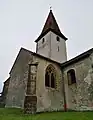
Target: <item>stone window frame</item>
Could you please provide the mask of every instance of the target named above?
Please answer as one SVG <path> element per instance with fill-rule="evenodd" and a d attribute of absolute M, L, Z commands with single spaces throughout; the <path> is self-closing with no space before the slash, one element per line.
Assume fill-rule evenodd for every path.
<path fill-rule="evenodd" d="M 72 85 L 72 84 L 76 83 L 76 73 L 74 69 L 71 69 L 67 71 L 67 73 L 68 85 Z"/>
<path fill-rule="evenodd" d="M 56 71 L 55 67 L 51 64 L 49 64 L 46 69 L 45 72 L 45 87 L 56 89 Z"/>

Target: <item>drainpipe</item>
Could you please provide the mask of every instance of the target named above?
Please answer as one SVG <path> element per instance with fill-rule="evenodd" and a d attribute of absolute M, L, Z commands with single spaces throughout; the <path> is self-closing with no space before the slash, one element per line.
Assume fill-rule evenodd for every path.
<path fill-rule="evenodd" d="M 63 90 L 62 88 L 63 92 L 64 102 L 64 110 L 66 113 L 67 109 L 66 98 L 65 88 L 65 84 L 64 75 L 61 67 L 62 78 L 63 82 Z"/>

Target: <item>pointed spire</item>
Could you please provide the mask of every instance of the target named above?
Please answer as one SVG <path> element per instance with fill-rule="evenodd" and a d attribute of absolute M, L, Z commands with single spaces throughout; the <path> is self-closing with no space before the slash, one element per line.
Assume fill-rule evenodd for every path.
<path fill-rule="evenodd" d="M 47 32 L 51 31 L 63 38 L 65 39 L 63 40 L 67 40 L 67 39 L 61 32 L 55 18 L 52 11 L 51 7 L 50 6 L 50 11 L 44 26 L 40 36 L 38 38 L 35 42 L 36 42 L 44 36 Z"/>
<path fill-rule="evenodd" d="M 59 33 L 61 33 L 57 23 L 51 9 L 50 10 L 50 11 L 47 19 L 43 29 L 42 32 L 43 34 L 47 29 L 51 29 L 50 28 L 54 30 Z"/>

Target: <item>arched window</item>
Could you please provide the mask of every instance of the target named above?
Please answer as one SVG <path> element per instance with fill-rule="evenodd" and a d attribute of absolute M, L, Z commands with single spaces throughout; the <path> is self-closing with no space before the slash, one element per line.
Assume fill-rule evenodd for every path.
<path fill-rule="evenodd" d="M 46 69 L 45 74 L 45 86 L 48 87 L 55 88 L 56 78 L 56 73 L 55 69 L 53 65 L 49 65 Z"/>
<path fill-rule="evenodd" d="M 75 70 L 74 69 L 70 69 L 67 73 L 68 80 L 68 84 L 71 85 L 71 84 L 76 83 L 76 79 Z"/>

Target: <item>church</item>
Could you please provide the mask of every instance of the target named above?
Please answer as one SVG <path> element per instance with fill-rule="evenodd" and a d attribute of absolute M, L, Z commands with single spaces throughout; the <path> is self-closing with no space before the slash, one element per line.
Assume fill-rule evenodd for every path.
<path fill-rule="evenodd" d="M 63 35 L 61 31 L 53 14 L 52 10 L 50 10 L 49 14 L 46 21 L 41 33 L 37 39 L 35 40 L 36 44 L 36 52 L 33 52 L 24 48 L 21 48 L 13 65 L 10 71 L 10 76 L 4 83 L 4 85 L 2 93 L 2 98 L 4 102 L 4 106 L 7 107 L 12 107 L 24 109 L 24 112 L 27 113 L 49 112 L 54 111 L 69 111 L 67 110 L 82 111 L 93 110 L 93 48 L 69 60 L 67 60 L 66 42 L 67 38 L 65 35 Z"/>

